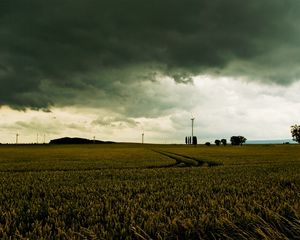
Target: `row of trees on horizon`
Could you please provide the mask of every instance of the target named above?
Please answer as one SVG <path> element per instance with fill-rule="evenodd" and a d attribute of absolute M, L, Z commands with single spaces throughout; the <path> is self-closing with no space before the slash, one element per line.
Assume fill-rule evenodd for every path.
<path fill-rule="evenodd" d="M 299 125 L 296 124 L 291 126 L 291 132 L 293 139 L 293 141 L 295 141 L 298 143 L 300 143 L 300 125 Z M 232 136 L 230 139 L 231 145 L 238 145 L 242 146 L 246 141 L 247 139 L 243 136 Z M 227 140 L 225 139 L 220 139 L 222 140 L 217 139 L 214 141 L 215 145 L 219 146 L 221 145 L 226 146 L 227 144 Z M 194 143 L 190 143 L 189 141 L 189 137 L 186 137 L 186 144 L 196 144 Z M 211 144 L 210 142 L 206 142 L 205 145 L 210 146 Z M 196 143 L 197 145 L 197 140 Z"/>

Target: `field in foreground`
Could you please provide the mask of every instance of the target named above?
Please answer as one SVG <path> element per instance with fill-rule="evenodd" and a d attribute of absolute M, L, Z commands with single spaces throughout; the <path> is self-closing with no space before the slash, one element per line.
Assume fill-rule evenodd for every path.
<path fill-rule="evenodd" d="M 239 147 L 226 146 L 210 147 L 201 146 L 113 144 L 107 145 L 52 146 L 48 145 L 34 146 L 22 146 L 4 145 L 0 146 L 0 238 L 57 239 L 232 239 L 300 239 L 300 145 L 255 145 Z"/>

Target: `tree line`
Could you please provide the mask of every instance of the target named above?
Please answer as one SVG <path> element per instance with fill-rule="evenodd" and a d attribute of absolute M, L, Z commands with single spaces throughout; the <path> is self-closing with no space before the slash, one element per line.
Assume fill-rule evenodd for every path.
<path fill-rule="evenodd" d="M 242 146 L 246 141 L 247 139 L 243 136 L 232 136 L 230 139 L 231 145 L 238 145 Z M 222 145 L 221 144 L 225 146 L 226 144 L 227 146 L 227 140 L 225 139 L 220 139 L 222 140 L 216 139 L 214 143 L 218 146 Z M 206 145 L 208 145 L 207 143 Z"/>

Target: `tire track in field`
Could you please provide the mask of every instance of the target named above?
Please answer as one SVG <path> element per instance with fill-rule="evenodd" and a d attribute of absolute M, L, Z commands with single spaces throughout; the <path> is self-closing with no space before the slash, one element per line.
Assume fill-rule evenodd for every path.
<path fill-rule="evenodd" d="M 175 153 L 167 151 L 155 150 L 151 150 L 153 151 L 161 154 L 175 160 L 176 161 L 176 165 L 183 164 L 187 166 L 193 166 L 197 167 L 206 166 L 210 167 L 223 165 L 223 163 L 214 161 L 201 159 L 185 155 Z"/>
<path fill-rule="evenodd" d="M 174 153 L 173 154 L 187 158 L 193 159 L 194 160 L 198 162 L 200 166 L 201 165 L 206 165 L 207 163 L 208 167 L 218 166 L 223 165 L 223 163 L 219 161 L 214 161 L 201 158 L 193 157 L 180 154 Z"/>
<path fill-rule="evenodd" d="M 153 151 L 160 154 L 168 157 L 176 161 L 176 164 L 175 162 L 174 167 L 188 167 L 195 166 L 193 167 L 201 166 L 198 161 L 194 160 L 194 159 L 183 156 L 169 152 L 165 151 L 157 150 L 151 150 Z"/>

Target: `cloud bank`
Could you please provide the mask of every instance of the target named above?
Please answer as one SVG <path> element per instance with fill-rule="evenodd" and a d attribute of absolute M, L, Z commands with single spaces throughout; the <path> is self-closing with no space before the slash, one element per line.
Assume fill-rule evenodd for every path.
<path fill-rule="evenodd" d="M 19 142 L 33 143 L 37 141 L 37 133 L 39 137 L 39 142 L 43 141 L 44 133 L 47 142 L 51 139 L 67 136 L 74 137 L 83 137 L 91 139 L 95 138 L 103 140 L 141 142 L 141 133 L 145 132 L 145 143 L 184 143 L 184 137 L 191 134 L 191 113 L 195 117 L 194 126 L 194 133 L 198 138 L 198 143 L 212 142 L 216 139 L 226 138 L 229 142 L 230 137 L 234 135 L 242 135 L 249 139 L 291 139 L 290 126 L 296 123 L 295 119 L 299 119 L 300 111 L 300 82 L 294 83 L 289 86 L 275 85 L 277 86 L 262 85 L 256 82 L 244 82 L 222 77 L 217 79 L 208 77 L 198 77 L 193 79 L 194 85 L 189 84 L 183 85 L 175 84 L 172 79 L 165 80 L 161 88 L 166 89 L 170 99 L 179 100 L 171 104 L 178 106 L 171 111 L 165 112 L 162 116 L 131 117 L 117 112 L 94 108 L 78 107 L 53 107 L 50 113 L 39 111 L 29 110 L 25 112 L 15 110 L 5 107 L 0 111 L 0 142 L 7 142 L 14 143 L 16 134 L 19 133 Z M 188 101 L 181 100 L 176 96 L 188 96 Z M 144 113 L 148 108 L 144 105 Z"/>
<path fill-rule="evenodd" d="M 83 106 L 110 108 L 129 116 L 137 117 L 147 114 L 155 116 L 175 106 L 163 95 L 163 91 L 151 92 L 162 78 L 168 77 L 179 83 L 192 83 L 192 77 L 201 74 L 236 77 L 265 83 L 290 84 L 300 79 L 300 28 L 300 2 L 296 0 L 254 0 L 250 1 L 230 0 L 154 0 L 150 1 L 130 0 L 113 0 L 109 1 L 85 0 L 42 1 L 38 0 L 3 0 L 0 4 L 0 105 L 6 105 L 18 109 L 48 109 L 54 106 L 85 105 Z M 148 111 L 143 111 L 145 105 L 149 106 Z M 146 88 L 150 83 L 153 88 Z"/>

